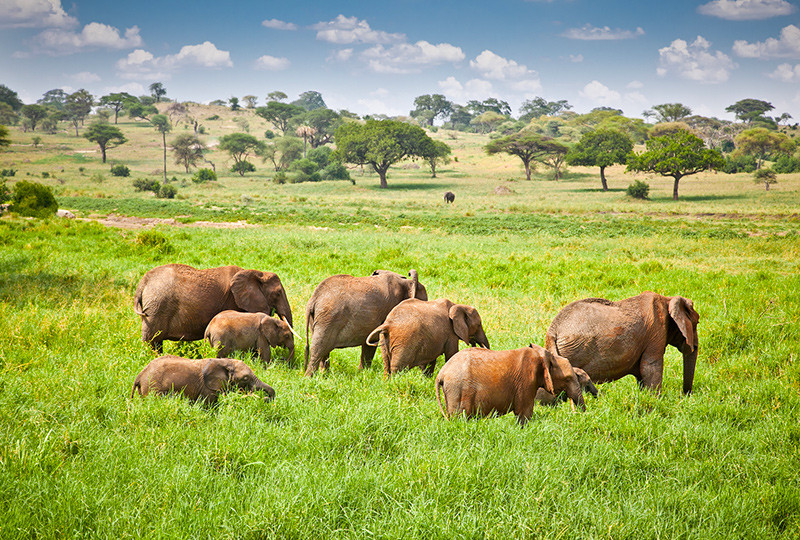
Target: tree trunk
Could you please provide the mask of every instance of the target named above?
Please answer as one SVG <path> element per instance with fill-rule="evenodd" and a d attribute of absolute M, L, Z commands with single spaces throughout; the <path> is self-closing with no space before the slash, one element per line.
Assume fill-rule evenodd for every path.
<path fill-rule="evenodd" d="M 388 186 L 386 179 L 386 171 L 379 170 L 378 172 L 380 179 L 380 187 L 386 189 Z"/>
<path fill-rule="evenodd" d="M 435 158 L 430 160 L 430 164 L 432 172 L 432 178 L 436 178 L 436 169 Z"/>
<path fill-rule="evenodd" d="M 114 124 L 116 125 L 117 124 L 118 114 L 118 110 L 115 110 L 115 120 Z"/>
<path fill-rule="evenodd" d="M 603 191 L 608 191 L 608 188 L 606 179 L 604 173 L 605 166 L 601 166 L 600 169 L 600 175 L 602 186 Z"/>
<path fill-rule="evenodd" d="M 167 180 L 167 160 L 166 137 L 166 133 L 162 131 L 163 149 L 163 163 L 164 181 L 166 184 Z"/>
<path fill-rule="evenodd" d="M 765 182 L 765 190 L 768 191 L 769 191 L 770 188 L 770 184 L 767 182 Z"/>
<path fill-rule="evenodd" d="M 106 163 L 106 148 L 105 146 L 101 146 L 102 162 L 102 163 Z"/>
<path fill-rule="evenodd" d="M 676 176 L 674 177 L 673 196 L 673 200 L 676 201 L 678 200 L 678 191 L 679 183 L 681 176 Z"/>
<path fill-rule="evenodd" d="M 530 161 L 527 161 L 523 160 L 526 175 L 526 179 L 530 182 L 531 178 Z"/>

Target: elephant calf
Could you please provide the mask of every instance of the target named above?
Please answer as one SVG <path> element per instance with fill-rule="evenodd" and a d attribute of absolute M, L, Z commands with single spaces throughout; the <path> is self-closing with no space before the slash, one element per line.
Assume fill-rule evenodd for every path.
<path fill-rule="evenodd" d="M 267 363 L 271 361 L 270 347 L 282 347 L 289 350 L 284 360 L 288 360 L 294 357 L 294 340 L 291 328 L 284 320 L 277 319 L 262 312 L 250 313 L 227 310 L 214 316 L 206 328 L 204 337 L 213 347 L 218 348 L 217 357 L 228 357 L 233 351 L 242 350 L 257 350 L 263 362 Z"/>
<path fill-rule="evenodd" d="M 196 360 L 167 355 L 151 361 L 136 377 L 133 386 L 131 397 L 138 391 L 140 395 L 144 396 L 151 392 L 161 395 L 173 393 L 181 394 L 191 400 L 203 399 L 211 405 L 216 402 L 219 394 L 232 390 L 251 391 L 259 390 L 265 392 L 269 401 L 275 397 L 274 389 L 257 378 L 251 368 L 241 361 L 227 358 L 201 359 Z"/>
<path fill-rule="evenodd" d="M 458 352 L 459 339 L 470 345 L 479 345 L 489 349 L 489 343 L 484 331 L 480 315 L 474 307 L 454 303 L 447 299 L 428 301 L 411 298 L 403 301 L 393 308 L 386 318 L 385 322 L 371 333 L 366 340 L 368 346 L 380 345 L 384 364 L 384 373 L 388 375 L 416 366 L 422 367 L 427 375 L 433 375 L 438 356 L 445 354 L 445 362 Z"/>
<path fill-rule="evenodd" d="M 599 392 L 589 376 L 584 370 L 573 366 L 573 369 L 577 377 L 582 392 L 591 394 L 595 398 L 599 397 Z M 544 388 L 539 388 L 536 394 L 535 401 L 541 405 L 555 406 L 560 402 L 566 401 L 563 393 L 557 396 L 549 392 Z"/>
<path fill-rule="evenodd" d="M 435 393 L 440 409 L 446 418 L 463 413 L 466 417 L 485 416 L 493 414 L 502 415 L 510 411 L 514 412 L 519 423 L 524 426 L 531 417 L 537 391 L 542 387 L 555 396 L 565 391 L 568 397 L 584 411 L 585 406 L 577 376 L 567 359 L 553 354 L 537 344 L 521 349 L 498 351 L 471 348 L 463 350 L 452 357 L 438 373 L 435 383 Z"/>

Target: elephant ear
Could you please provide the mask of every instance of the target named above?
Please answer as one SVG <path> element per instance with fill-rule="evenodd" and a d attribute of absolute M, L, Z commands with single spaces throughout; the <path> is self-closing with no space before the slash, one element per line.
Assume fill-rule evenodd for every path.
<path fill-rule="evenodd" d="M 230 380 L 232 372 L 232 367 L 230 359 L 210 359 L 205 366 L 202 373 L 203 384 L 215 393 L 219 393 Z"/>
<path fill-rule="evenodd" d="M 690 310 L 694 311 L 690 301 L 685 298 L 680 296 L 670 298 L 668 310 L 671 317 L 684 337 L 691 350 L 694 351 L 696 345 L 694 341 L 695 330 L 692 321 L 689 316 Z"/>
<path fill-rule="evenodd" d="M 469 331 L 466 306 L 458 304 L 455 304 L 449 310 L 449 318 L 451 318 L 453 330 L 459 339 L 469 344 Z"/>
<path fill-rule="evenodd" d="M 266 314 L 259 325 L 259 329 L 261 333 L 265 338 L 270 346 L 275 346 L 279 341 L 277 338 L 278 320 Z"/>
<path fill-rule="evenodd" d="M 265 281 L 269 277 L 265 273 L 257 270 L 248 269 L 237 272 L 231 280 L 230 288 L 237 306 L 241 309 L 247 312 L 267 312 L 269 308 L 266 298 L 261 288 L 261 283 Z"/>
<path fill-rule="evenodd" d="M 544 349 L 541 359 L 543 365 L 544 377 L 544 386 L 546 390 L 552 394 L 556 394 L 553 383 L 551 371 L 553 367 L 554 361 L 552 354 L 548 351 Z"/>
<path fill-rule="evenodd" d="M 409 298 L 415 298 L 418 285 L 418 275 L 416 270 L 412 269 L 409 273 L 409 277 L 412 281 Z"/>

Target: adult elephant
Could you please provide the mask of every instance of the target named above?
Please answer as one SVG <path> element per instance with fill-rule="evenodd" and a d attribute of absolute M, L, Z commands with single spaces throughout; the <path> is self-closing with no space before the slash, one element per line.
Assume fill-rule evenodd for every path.
<path fill-rule="evenodd" d="M 306 346 L 305 350 L 306 376 L 313 376 L 320 367 L 329 368 L 329 355 L 332 349 L 361 346 L 361 358 L 359 366 L 362 369 L 370 367 L 377 346 L 366 345 L 366 339 L 373 330 L 383 323 L 390 311 L 398 304 L 409 297 L 427 300 L 426 288 L 418 281 L 417 271 L 411 269 L 408 278 L 392 271 L 377 270 L 371 276 L 359 277 L 348 275 L 337 275 L 326 278 L 316 287 L 306 307 Z"/>
<path fill-rule="evenodd" d="M 198 269 L 182 264 L 169 264 L 154 268 L 146 273 L 140 281 L 135 294 L 134 311 L 142 318 L 142 339 L 160 353 L 165 340 L 184 341 L 203 339 L 206 327 L 213 317 L 224 310 L 233 310 L 243 312 L 263 312 L 269 314 L 276 313 L 291 326 L 292 316 L 288 298 L 279 278 L 275 273 L 241 268 L 233 265 L 207 269 Z"/>
<path fill-rule="evenodd" d="M 645 292 L 640 295 L 615 302 L 597 298 L 580 300 L 567 305 L 555 318 L 546 333 L 546 348 L 551 352 L 568 358 L 573 366 L 581 368 L 596 382 L 613 381 L 627 375 L 635 376 L 640 386 L 660 392 L 663 375 L 663 361 L 666 345 L 672 345 L 683 353 L 683 392 L 688 395 L 692 390 L 698 350 L 697 326 L 699 318 L 691 300 L 679 296 L 669 297 L 651 292 Z"/>

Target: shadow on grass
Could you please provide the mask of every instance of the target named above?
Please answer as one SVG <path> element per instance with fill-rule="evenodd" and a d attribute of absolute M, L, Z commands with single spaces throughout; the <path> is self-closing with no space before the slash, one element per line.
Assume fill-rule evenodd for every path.
<path fill-rule="evenodd" d="M 379 184 L 368 186 L 371 191 L 381 192 L 404 191 L 433 190 L 446 190 L 446 184 L 430 182 L 392 182 L 387 179 L 388 187 L 386 188 L 381 188 Z"/>
<path fill-rule="evenodd" d="M 714 194 L 692 195 L 684 196 L 680 194 L 678 201 L 674 201 L 675 202 L 704 202 L 713 201 L 736 200 L 743 200 L 751 197 L 746 193 L 741 193 L 737 194 Z M 650 197 L 653 202 L 674 202 L 670 195 L 666 197 Z"/>
<path fill-rule="evenodd" d="M 73 275 L 65 275 L 44 272 L 31 274 L 7 273 L 0 274 L 0 300 L 16 306 L 22 305 L 32 302 L 38 303 L 42 302 L 50 305 L 71 303 L 85 287 L 90 286 L 83 278 Z"/>

